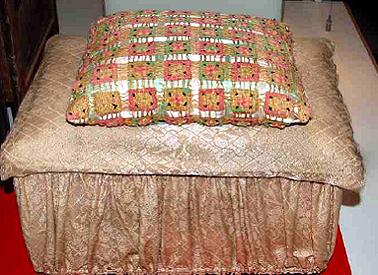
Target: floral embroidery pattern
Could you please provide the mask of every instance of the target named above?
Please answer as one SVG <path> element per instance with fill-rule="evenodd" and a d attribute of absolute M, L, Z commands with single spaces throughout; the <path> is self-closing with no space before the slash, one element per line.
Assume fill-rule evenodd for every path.
<path fill-rule="evenodd" d="M 94 106 L 95 110 L 98 115 L 102 116 L 110 114 L 117 113 L 121 111 L 121 104 L 120 93 L 118 92 L 99 92 L 94 94 L 93 98 Z"/>
<path fill-rule="evenodd" d="M 221 37 L 221 29 L 217 28 L 207 27 L 204 27 L 200 28 L 200 36 L 203 37 Z"/>
<path fill-rule="evenodd" d="M 223 81 L 224 79 L 226 69 L 225 68 L 225 64 L 219 63 L 221 62 L 201 62 L 200 69 L 200 74 L 199 76 L 201 80 L 212 80 Z"/>
<path fill-rule="evenodd" d="M 293 112 L 294 106 L 292 99 L 288 95 L 273 93 L 268 93 L 267 92 L 265 101 L 264 110 L 268 115 L 282 117 L 280 118 L 285 118 L 287 117 Z"/>
<path fill-rule="evenodd" d="M 224 90 L 222 89 L 208 89 L 206 90 L 200 90 L 199 97 L 199 107 L 200 111 L 218 111 L 223 110 L 225 106 L 224 101 L 225 99 L 224 94 Z"/>
<path fill-rule="evenodd" d="M 159 13 L 159 11 L 155 10 L 141 10 L 143 11 L 139 11 L 137 14 L 138 17 L 149 16 L 158 15 Z"/>
<path fill-rule="evenodd" d="M 254 64 L 248 63 L 235 62 L 233 66 L 233 81 L 249 81 L 258 82 L 259 78 L 259 66 Z"/>
<path fill-rule="evenodd" d="M 145 25 L 156 24 L 156 17 L 140 17 L 136 18 L 132 18 L 131 23 L 134 25 L 140 24 Z"/>
<path fill-rule="evenodd" d="M 237 56 L 244 56 L 252 58 L 256 57 L 256 53 L 254 49 L 254 45 L 245 45 L 241 44 L 243 45 L 235 45 L 234 48 L 234 55 Z"/>
<path fill-rule="evenodd" d="M 186 54 L 190 53 L 190 44 L 189 42 L 175 41 L 170 41 L 172 42 L 168 42 L 167 45 L 166 52 L 169 54 Z"/>
<path fill-rule="evenodd" d="M 160 121 L 176 124 L 190 123 L 195 122 L 211 126 L 231 123 L 236 125 L 251 126 L 258 124 L 282 128 L 293 123 L 306 123 L 310 118 L 312 109 L 308 106 L 306 94 L 294 62 L 292 46 L 292 34 L 287 25 L 273 20 L 238 14 L 227 15 L 214 12 L 145 10 L 120 12 L 100 19 L 91 27 L 87 40 L 87 47 L 73 89 L 67 120 L 75 124 L 86 123 L 110 126 L 127 125 L 144 125 Z"/>
<path fill-rule="evenodd" d="M 248 21 L 241 19 L 230 19 L 228 22 L 230 23 L 232 27 L 240 28 L 245 29 L 246 29 L 250 26 L 249 25 Z"/>
<path fill-rule="evenodd" d="M 177 25 L 172 25 L 166 26 L 166 36 L 190 36 L 190 27 L 188 26 L 183 25 L 179 25 L 175 24 Z"/>
<path fill-rule="evenodd" d="M 204 42 L 200 42 L 200 54 L 205 55 L 223 55 L 224 53 L 224 45 L 219 43 L 212 43 Z"/>
<path fill-rule="evenodd" d="M 191 78 L 191 74 L 190 65 L 191 65 L 190 61 L 166 61 L 165 64 L 165 77 L 164 77 L 166 81 L 171 81 L 189 79 Z"/>
<path fill-rule="evenodd" d="M 130 110 L 135 111 L 146 111 L 148 112 L 156 109 L 157 108 L 157 104 L 156 89 L 154 88 L 146 88 L 144 89 L 130 90 L 129 93 L 129 98 Z"/>
<path fill-rule="evenodd" d="M 137 80 L 138 79 L 154 79 L 155 77 L 155 62 L 145 62 L 141 61 L 143 62 L 135 62 L 129 63 L 128 69 L 129 73 L 129 78 Z"/>
<path fill-rule="evenodd" d="M 204 25 L 222 25 L 222 20 L 221 20 L 217 18 L 205 18 L 207 17 L 199 19 L 199 24 Z"/>
<path fill-rule="evenodd" d="M 138 56 L 151 55 L 155 54 L 155 43 L 153 42 L 149 43 L 131 43 L 129 47 L 129 54 L 132 56 Z"/>
<path fill-rule="evenodd" d="M 164 95 L 165 99 L 165 101 L 167 104 L 167 110 L 174 111 L 189 111 L 189 110 L 191 106 L 191 93 L 190 89 L 182 88 L 184 89 L 177 88 L 175 89 L 168 89 L 166 90 Z"/>
<path fill-rule="evenodd" d="M 155 35 L 155 31 L 154 27 L 139 27 L 137 28 L 133 28 L 131 32 L 130 37 L 136 38 L 139 37 L 146 37 L 153 36 Z"/>
<path fill-rule="evenodd" d="M 252 32 L 237 30 L 232 30 L 232 38 L 237 41 L 241 41 L 251 43 L 253 43 L 254 36 Z"/>
<path fill-rule="evenodd" d="M 108 64 L 110 65 L 98 66 L 93 72 L 93 78 L 92 83 L 97 84 L 102 84 L 102 83 L 115 81 L 117 80 L 116 75 L 117 77 L 117 70 L 116 72 L 117 65 L 115 64 Z"/>
<path fill-rule="evenodd" d="M 230 103 L 231 110 L 234 112 L 243 113 L 253 113 L 257 111 L 259 102 L 258 93 L 257 93 L 253 91 L 240 89 L 233 89 L 231 95 L 231 99 L 232 99 Z"/>
<path fill-rule="evenodd" d="M 109 45 L 113 44 L 118 40 L 120 39 L 120 31 L 117 31 L 113 33 L 109 33 L 108 35 L 104 36 L 102 40 L 101 41 L 100 48 L 102 49 L 108 46 Z"/>

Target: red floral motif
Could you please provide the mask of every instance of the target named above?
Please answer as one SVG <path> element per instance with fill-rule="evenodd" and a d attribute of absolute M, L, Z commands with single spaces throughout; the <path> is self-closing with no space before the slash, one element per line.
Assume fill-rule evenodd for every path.
<path fill-rule="evenodd" d="M 224 79 L 225 72 L 224 63 L 218 62 L 214 62 L 204 61 L 200 63 L 200 74 L 199 76 L 201 80 L 210 80 L 223 81 Z"/>
<path fill-rule="evenodd" d="M 116 79 L 117 73 L 116 74 L 117 65 L 113 63 L 111 64 L 110 64 L 99 66 L 93 70 L 93 78 L 92 83 L 95 84 L 101 84 L 105 82 L 110 82 L 118 80 Z"/>
<path fill-rule="evenodd" d="M 252 32 L 248 32 L 239 30 L 232 30 L 231 33 L 232 33 L 232 37 L 234 40 L 246 42 L 251 43 L 253 43 L 254 37 L 253 33 Z"/>
<path fill-rule="evenodd" d="M 265 95 L 265 99 L 264 110 L 266 114 L 273 116 L 283 117 L 283 118 L 287 117 L 293 112 L 294 106 L 293 101 L 290 96 L 284 94 L 272 93 L 268 93 Z"/>
<path fill-rule="evenodd" d="M 148 36 L 150 34 L 151 30 L 148 28 L 138 28 L 137 32 L 135 33 L 139 36 Z"/>
<path fill-rule="evenodd" d="M 143 89 L 133 89 L 129 91 L 129 109 L 132 111 L 146 111 L 148 112 L 153 110 L 157 108 L 157 104 L 156 89 L 154 88 L 147 88 Z"/>
<path fill-rule="evenodd" d="M 176 25 L 172 25 L 166 26 L 166 35 L 169 36 L 190 36 L 190 27 L 188 26 L 183 25 L 179 25 L 175 24 Z"/>
<path fill-rule="evenodd" d="M 206 90 L 200 90 L 199 93 L 199 109 L 202 111 L 218 111 L 223 110 L 225 105 L 224 102 L 224 90 L 222 89 L 208 89 Z"/>
<path fill-rule="evenodd" d="M 233 64 L 233 73 L 232 78 L 233 76 L 233 81 L 250 81 L 257 82 L 259 79 L 259 66 L 256 64 L 247 63 L 241 62 L 237 62 Z"/>
<path fill-rule="evenodd" d="M 138 28 L 133 28 L 131 32 L 130 37 L 134 38 L 139 37 L 144 37 L 153 36 L 155 32 L 154 27 L 136 27 Z"/>
<path fill-rule="evenodd" d="M 219 43 L 212 43 L 204 42 L 200 42 L 200 54 L 205 55 L 224 55 L 224 45 Z"/>
<path fill-rule="evenodd" d="M 110 33 L 102 38 L 101 41 L 100 48 L 102 49 L 110 44 L 114 44 L 120 37 L 120 31 L 115 32 L 111 33 Z"/>
<path fill-rule="evenodd" d="M 188 111 L 190 107 L 191 100 L 190 96 L 191 94 L 189 89 L 175 88 L 177 89 L 170 89 L 166 90 L 165 94 L 168 110 L 175 111 Z"/>
<path fill-rule="evenodd" d="M 155 68 L 155 63 L 153 62 L 149 62 L 143 61 L 141 62 L 133 62 L 129 63 L 129 78 L 132 79 L 150 79 L 154 78 Z"/>
<path fill-rule="evenodd" d="M 174 10 L 170 10 L 172 11 L 167 11 L 167 15 L 172 16 L 177 15 L 184 16 L 182 15 L 186 16 L 188 16 L 192 13 L 190 11 L 186 11 Z"/>
<path fill-rule="evenodd" d="M 251 55 L 253 54 L 253 50 L 252 47 L 245 45 L 243 46 L 236 47 L 236 52 L 242 55 L 247 56 Z"/>
<path fill-rule="evenodd" d="M 254 91 L 246 90 L 238 90 L 236 89 L 231 91 L 231 102 L 230 106 L 232 111 L 236 112 L 249 113 L 253 113 L 257 110 L 258 106 L 256 103 L 258 102 L 259 98 L 258 99 L 258 94 L 253 92 Z"/>
<path fill-rule="evenodd" d="M 203 27 L 202 29 L 201 27 L 200 34 L 201 36 L 210 37 L 215 37 L 219 36 L 219 32 L 218 29 L 209 27 Z"/>
<path fill-rule="evenodd" d="M 214 18 L 201 18 L 199 23 L 203 25 L 222 25 L 222 21 L 220 19 Z"/>
<path fill-rule="evenodd" d="M 136 18 L 132 18 L 131 22 L 133 25 L 140 24 L 144 24 L 142 25 L 149 24 L 155 24 L 156 22 L 156 18 L 154 17 L 140 17 Z"/>
<path fill-rule="evenodd" d="M 186 54 L 190 52 L 190 42 L 176 41 L 175 42 L 171 41 L 172 42 L 168 42 L 166 46 L 167 47 L 166 50 L 168 54 Z"/>
<path fill-rule="evenodd" d="M 138 15 L 142 16 L 146 16 L 153 15 L 159 13 L 155 10 L 141 10 L 143 11 L 140 11 L 139 10 Z"/>
<path fill-rule="evenodd" d="M 191 77 L 191 72 L 190 68 L 191 62 L 189 61 L 166 61 L 165 64 L 165 80 L 169 81 L 173 81 L 186 79 L 190 79 Z"/>
<path fill-rule="evenodd" d="M 151 55 L 155 54 L 155 42 L 151 42 L 149 43 L 131 43 L 129 46 L 129 54 L 132 56 L 138 56 Z"/>
<path fill-rule="evenodd" d="M 219 62 L 206 61 L 202 61 L 200 64 L 200 73 L 199 78 L 203 80 L 211 80 L 222 81 L 224 80 L 225 72 L 225 63 Z"/>
<path fill-rule="evenodd" d="M 139 66 L 136 71 L 137 71 L 137 74 L 140 75 L 144 76 L 146 74 L 147 70 L 145 67 Z"/>
<path fill-rule="evenodd" d="M 271 63 L 279 67 L 284 69 L 288 69 L 290 68 L 290 64 L 288 60 L 287 60 L 285 56 L 271 52 L 266 52 L 266 60 Z"/>
<path fill-rule="evenodd" d="M 208 65 L 204 68 L 203 73 L 208 77 L 212 77 L 214 73 L 215 72 L 219 71 L 219 67 L 217 67 L 211 64 Z"/>
<path fill-rule="evenodd" d="M 185 44 L 184 44 L 180 42 L 176 42 L 171 45 L 171 49 L 174 51 L 184 51 L 186 48 Z"/>

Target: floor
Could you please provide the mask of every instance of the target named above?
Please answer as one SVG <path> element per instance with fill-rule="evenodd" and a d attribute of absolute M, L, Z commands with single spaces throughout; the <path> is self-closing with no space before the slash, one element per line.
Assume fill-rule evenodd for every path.
<path fill-rule="evenodd" d="M 346 247 L 352 269 L 352 275 L 372 275 L 377 273 L 373 269 L 378 259 L 378 235 L 377 231 L 378 223 L 376 212 L 378 208 L 378 185 L 373 184 L 378 181 L 378 143 L 378 128 L 376 117 L 378 117 L 378 94 L 376 90 L 378 86 L 378 75 L 373 63 L 343 3 L 336 1 L 332 3 L 327 1 L 322 3 L 291 1 L 286 1 L 284 11 L 284 22 L 289 23 L 297 35 L 318 36 L 326 37 L 334 42 L 336 46 L 334 60 L 338 68 L 339 80 L 339 87 L 352 118 L 355 138 L 359 145 L 366 164 L 366 186 L 359 195 L 351 193 L 346 194 L 344 204 L 342 208 L 340 221 Z M 57 0 L 58 14 L 61 22 L 60 29 L 63 34 L 85 35 L 91 21 L 102 15 L 102 8 L 99 0 L 75 1 L 76 6 L 80 1 L 80 6 L 74 11 L 66 4 L 71 1 L 65 0 Z M 349 4 L 363 34 L 376 58 L 378 57 L 377 34 L 374 27 L 376 24 L 373 2 L 367 5 L 365 1 L 350 1 Z M 325 32 L 325 23 L 328 15 L 331 10 L 333 23 L 331 32 Z M 83 14 L 79 22 L 80 17 L 77 13 Z"/>

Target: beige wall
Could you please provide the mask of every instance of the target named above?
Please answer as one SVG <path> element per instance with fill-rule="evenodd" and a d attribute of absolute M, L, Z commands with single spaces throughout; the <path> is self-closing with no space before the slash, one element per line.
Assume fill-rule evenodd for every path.
<path fill-rule="evenodd" d="M 103 6 L 106 6 L 107 15 L 120 10 L 159 9 L 160 10 L 170 9 L 191 10 L 212 10 L 227 13 L 247 13 L 262 17 L 273 18 L 281 21 L 282 0 L 212 0 L 208 1 L 198 0 L 137 0 L 105 0 L 104 4 L 102 0 L 57 0 L 57 5 L 59 25 L 61 34 L 70 35 L 87 35 L 91 23 L 103 15 Z"/>
<path fill-rule="evenodd" d="M 281 20 L 281 14 L 282 0 L 248 0 L 250 1 L 242 0 L 188 0 L 163 0 L 159 1 L 153 0 L 140 0 L 136 1 L 128 0 L 105 0 L 106 12 L 108 14 L 113 14 L 115 11 L 124 10 L 157 9 L 158 10 L 176 9 L 183 10 L 212 10 L 224 13 L 243 13 L 252 14 L 257 16 L 280 20 Z"/>
<path fill-rule="evenodd" d="M 88 30 L 92 22 L 103 15 L 103 5 L 102 0 L 57 0 L 57 8 L 60 34 L 71 35 L 88 35 Z"/>

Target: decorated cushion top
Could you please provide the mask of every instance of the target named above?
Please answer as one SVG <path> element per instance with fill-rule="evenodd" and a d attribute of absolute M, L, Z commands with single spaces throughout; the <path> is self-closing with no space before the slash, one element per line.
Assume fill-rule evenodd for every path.
<path fill-rule="evenodd" d="M 74 124 L 96 124 L 109 126 L 130 125 L 145 125 L 162 121 L 173 124 L 200 123 L 208 126 L 227 124 L 250 126 L 258 124 L 282 128 L 286 125 L 309 122 L 311 110 L 307 102 L 307 98 L 296 68 L 292 52 L 292 33 L 287 25 L 273 20 L 244 15 L 227 15 L 211 12 L 169 11 L 144 10 L 122 12 L 100 19 L 92 25 L 87 42 L 87 49 L 83 57 L 73 89 L 66 115 L 68 121 Z"/>

